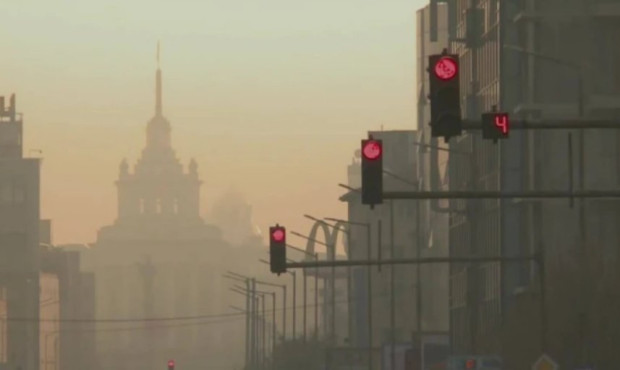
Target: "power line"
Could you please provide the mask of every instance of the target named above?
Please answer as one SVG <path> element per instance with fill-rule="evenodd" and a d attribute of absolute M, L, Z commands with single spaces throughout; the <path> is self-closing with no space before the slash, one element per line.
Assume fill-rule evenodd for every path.
<path fill-rule="evenodd" d="M 141 322 L 159 322 L 182 321 L 203 320 L 207 319 L 230 318 L 240 318 L 245 316 L 247 314 L 234 312 L 235 313 L 225 313 L 205 315 L 170 317 L 148 318 L 129 318 L 107 319 L 61 319 L 41 319 L 13 317 L 4 318 L 0 318 L 0 322 L 55 322 L 78 323 L 118 323 Z M 324 301 L 319 303 L 307 304 L 306 307 L 319 307 L 324 304 L 332 304 L 328 301 Z M 335 304 L 349 303 L 357 300 L 354 298 L 350 300 L 336 301 Z M 373 298 L 387 296 L 387 292 L 372 295 Z M 303 309 L 303 305 L 299 306 L 293 307 L 286 307 L 286 310 L 299 309 Z M 265 314 L 274 312 L 274 309 L 264 310 Z M 275 312 L 280 312 L 285 308 L 276 308 Z"/>
<path fill-rule="evenodd" d="M 63 333 L 102 332 L 118 332 L 133 331 L 148 330 L 167 329 L 171 328 L 194 327 L 198 326 L 202 327 L 207 326 L 212 324 L 216 324 L 229 323 L 237 321 L 243 317 L 236 317 L 234 318 L 229 318 L 222 320 L 217 320 L 204 322 L 186 323 L 180 324 L 160 325 L 147 327 L 145 326 L 139 326 L 118 328 L 96 329 L 65 330 L 60 330 L 55 332 Z"/>

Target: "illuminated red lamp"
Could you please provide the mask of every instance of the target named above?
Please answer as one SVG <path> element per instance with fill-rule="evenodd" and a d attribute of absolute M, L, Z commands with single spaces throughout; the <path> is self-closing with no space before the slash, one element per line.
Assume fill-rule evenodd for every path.
<path fill-rule="evenodd" d="M 272 233 L 272 240 L 275 242 L 280 242 L 284 241 L 285 237 L 285 233 L 284 229 L 280 228 L 276 228 Z"/>
<path fill-rule="evenodd" d="M 449 56 L 443 56 L 436 62 L 433 70 L 436 77 L 442 80 L 447 81 L 453 79 L 458 73 L 458 63 L 453 57 Z"/>
<path fill-rule="evenodd" d="M 363 148 L 362 153 L 364 157 L 365 158 L 369 160 L 375 160 L 381 157 L 382 153 L 382 146 L 380 142 L 378 141 L 372 140 L 368 140 L 365 144 Z"/>
<path fill-rule="evenodd" d="M 175 361 L 173 360 L 169 360 L 168 363 L 168 369 L 170 370 L 174 370 L 175 366 Z"/>
<path fill-rule="evenodd" d="M 466 361 L 466 369 L 469 370 L 474 370 L 476 367 L 476 361 L 474 359 L 470 359 Z"/>

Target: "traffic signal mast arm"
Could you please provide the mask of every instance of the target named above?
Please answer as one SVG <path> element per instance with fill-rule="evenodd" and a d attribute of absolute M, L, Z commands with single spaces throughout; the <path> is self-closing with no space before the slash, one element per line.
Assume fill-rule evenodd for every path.
<path fill-rule="evenodd" d="M 562 190 L 518 191 L 457 191 L 415 191 L 383 192 L 383 199 L 418 199 L 422 200 L 429 199 L 552 199 L 575 198 L 596 198 L 600 199 L 609 198 L 620 198 L 620 190 L 587 190 L 583 191 L 579 190 L 575 191 Z"/>
<path fill-rule="evenodd" d="M 578 129 L 620 129 L 620 120 L 586 119 L 562 119 L 526 120 L 510 119 L 510 130 L 545 129 L 559 129 L 563 130 Z M 478 130 L 482 129 L 481 121 L 469 120 L 463 120 L 462 124 L 463 130 Z"/>
<path fill-rule="evenodd" d="M 333 267 L 371 266 L 378 265 L 426 264 L 447 263 L 474 263 L 497 262 L 511 262 L 534 261 L 540 261 L 540 253 L 535 255 L 515 256 L 479 256 L 457 257 L 439 257 L 417 258 L 388 259 L 376 260 L 345 260 L 327 261 L 325 260 L 287 263 L 286 268 L 310 268 Z"/>

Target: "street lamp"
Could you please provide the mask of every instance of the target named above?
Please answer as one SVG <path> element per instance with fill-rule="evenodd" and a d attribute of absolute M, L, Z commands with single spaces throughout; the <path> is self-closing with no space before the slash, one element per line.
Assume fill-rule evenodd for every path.
<path fill-rule="evenodd" d="M 234 292 L 245 295 L 252 294 L 252 302 L 255 308 L 253 310 L 253 342 L 254 344 L 252 349 L 253 357 L 257 363 L 264 367 L 265 355 L 266 351 L 265 346 L 266 341 L 265 340 L 265 301 L 263 293 L 258 293 L 253 286 L 251 290 L 240 289 L 236 287 L 230 288 L 229 289 Z M 262 303 L 259 307 L 259 300 Z"/>
<path fill-rule="evenodd" d="M 315 322 L 315 335 L 317 339 L 319 334 L 318 325 L 318 311 L 319 305 L 318 294 L 319 288 L 318 277 L 319 273 L 318 266 L 315 270 L 315 291 L 314 296 L 315 306 L 314 310 Z M 317 261 L 319 260 L 318 253 L 310 253 L 303 249 L 287 244 L 286 246 L 291 249 L 304 253 L 307 256 L 311 256 Z M 305 324 L 305 317 L 304 319 L 304 326 Z"/>
<path fill-rule="evenodd" d="M 236 293 L 244 295 L 246 299 L 246 309 L 242 311 L 246 313 L 246 328 L 245 349 L 246 351 L 245 356 L 246 368 L 251 366 L 254 362 L 255 349 L 255 345 L 254 338 L 255 340 L 254 331 L 255 326 L 254 323 L 255 318 L 254 315 L 254 306 L 249 302 L 253 299 L 251 297 L 251 293 L 250 289 L 241 291 L 237 289 L 230 288 L 230 290 Z M 249 282 L 246 282 L 246 286 L 249 286 Z"/>
<path fill-rule="evenodd" d="M 282 326 L 282 332 L 285 339 L 286 336 L 286 326 L 287 294 L 287 289 L 286 284 L 277 284 L 258 280 L 254 280 L 256 284 L 273 287 L 279 288 L 283 289 L 283 303 Z M 229 271 L 227 273 L 231 275 L 224 275 L 225 278 L 227 278 L 239 281 L 245 281 L 251 278 L 240 274 Z M 262 260 L 260 261 L 269 264 L 269 262 L 267 261 Z M 293 293 L 295 295 L 295 285 Z M 295 305 L 295 300 L 293 300 L 293 305 Z M 294 275 L 290 271 L 289 274 Z M 245 285 L 249 288 L 248 284 Z M 293 333 L 294 336 L 294 330 Z"/>
<path fill-rule="evenodd" d="M 369 370 L 372 370 L 373 358 L 372 360 L 373 342 L 372 297 L 372 275 L 371 267 L 370 264 L 367 268 L 367 279 L 368 301 L 367 305 L 368 317 L 368 327 L 369 359 L 368 366 Z M 369 261 L 372 259 L 371 246 L 371 227 L 370 223 L 356 222 L 328 217 L 323 219 L 327 221 L 337 222 L 350 225 L 365 227 L 367 234 L 367 257 Z M 346 184 L 342 186 L 349 188 Z"/>
<path fill-rule="evenodd" d="M 287 289 L 286 284 L 275 284 L 262 281 L 257 281 L 258 284 L 267 285 L 265 286 L 281 287 L 283 290 L 283 340 L 285 340 L 286 336 L 286 315 L 287 307 L 286 303 Z M 287 273 L 293 277 L 293 289 L 292 296 L 293 294 L 292 303 L 293 307 L 292 318 L 292 335 L 293 339 L 296 339 L 296 284 L 296 271 L 287 271 Z M 268 265 L 271 263 L 263 259 L 259 259 L 259 261 Z"/>
<path fill-rule="evenodd" d="M 255 291 L 255 293 L 263 295 L 271 295 L 272 299 L 272 353 L 274 352 L 276 345 L 276 332 L 277 334 L 276 327 L 276 296 L 275 292 L 263 291 Z M 247 291 L 246 288 L 236 285 L 235 288 L 243 291 Z M 263 315 L 265 314 L 265 310 L 263 306 Z"/>

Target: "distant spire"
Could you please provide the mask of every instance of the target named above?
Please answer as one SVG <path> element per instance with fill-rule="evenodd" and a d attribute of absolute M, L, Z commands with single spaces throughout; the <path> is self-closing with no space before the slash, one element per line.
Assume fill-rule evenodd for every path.
<path fill-rule="evenodd" d="M 162 114 L 162 82 L 161 78 L 160 59 L 160 43 L 158 40 L 157 47 L 157 51 L 156 58 L 157 62 L 156 83 L 156 111 L 156 115 L 159 116 Z"/>

